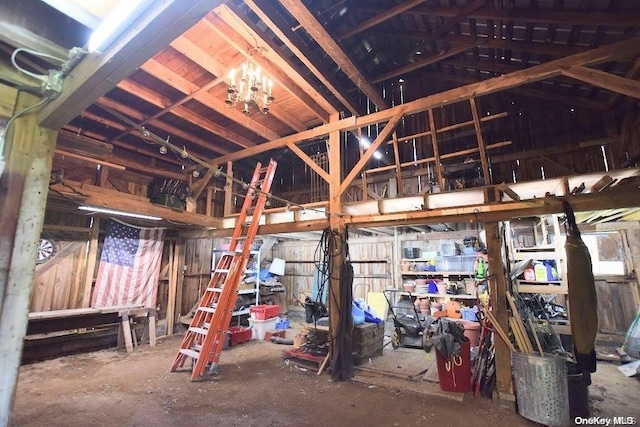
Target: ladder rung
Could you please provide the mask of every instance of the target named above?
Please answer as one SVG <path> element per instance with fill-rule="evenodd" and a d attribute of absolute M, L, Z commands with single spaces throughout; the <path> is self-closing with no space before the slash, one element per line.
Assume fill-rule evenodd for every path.
<path fill-rule="evenodd" d="M 215 269 L 214 272 L 217 273 L 226 273 L 230 272 L 230 269 Z"/>
<path fill-rule="evenodd" d="M 179 351 L 180 353 L 185 355 L 194 359 L 198 359 L 200 355 L 200 353 L 196 351 L 188 349 L 180 349 Z"/>
<path fill-rule="evenodd" d="M 198 310 L 210 313 L 215 313 L 215 308 L 211 307 L 198 307 Z"/>
<path fill-rule="evenodd" d="M 207 288 L 207 291 L 212 292 L 222 292 L 223 288 L 218 288 L 214 287 L 212 288 Z"/>
<path fill-rule="evenodd" d="M 208 331 L 207 329 L 196 327 L 191 327 L 187 330 L 189 331 L 197 333 L 202 335 L 206 335 Z"/>

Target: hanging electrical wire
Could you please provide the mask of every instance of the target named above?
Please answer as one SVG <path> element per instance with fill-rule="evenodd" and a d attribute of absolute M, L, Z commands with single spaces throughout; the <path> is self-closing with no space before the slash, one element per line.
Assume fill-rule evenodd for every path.
<path fill-rule="evenodd" d="M 22 48 L 18 48 L 13 51 L 11 57 L 11 61 L 14 67 L 23 73 L 27 75 L 42 81 L 47 81 L 48 75 L 37 74 L 29 71 L 23 68 L 17 63 L 16 58 L 19 53 L 22 52 L 28 53 L 35 56 L 52 59 L 58 61 L 62 64 L 67 60 L 63 59 L 48 54 L 35 51 L 30 49 Z"/>

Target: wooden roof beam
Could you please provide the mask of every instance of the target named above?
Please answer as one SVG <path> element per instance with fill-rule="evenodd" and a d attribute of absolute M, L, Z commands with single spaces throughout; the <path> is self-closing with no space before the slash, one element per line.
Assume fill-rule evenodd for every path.
<path fill-rule="evenodd" d="M 625 78 L 630 79 L 637 79 L 640 74 L 640 56 L 635 62 L 629 71 L 626 73 Z M 619 93 L 615 92 L 611 97 L 607 103 L 606 107 L 607 111 L 611 109 L 619 102 L 623 95 Z"/>
<path fill-rule="evenodd" d="M 347 38 L 351 37 L 366 30 L 405 12 L 410 9 L 424 3 L 425 0 L 412 0 L 410 1 L 406 1 L 367 20 L 338 36 L 337 40 L 342 41 Z"/>
<path fill-rule="evenodd" d="M 515 87 L 508 90 L 513 93 L 533 98 L 546 100 L 591 109 L 597 111 L 601 111 L 605 108 L 604 104 L 594 100 L 582 97 L 572 96 L 565 96 L 552 92 L 526 87 Z M 488 80 L 478 80 L 471 77 L 442 72 L 430 72 L 424 75 L 448 81 L 457 82 L 466 85 L 473 84 L 479 82 Z"/>
<path fill-rule="evenodd" d="M 214 7 L 222 3 L 222 0 L 168 0 L 161 2 L 154 2 L 136 23 L 128 28 L 101 54 L 87 54 L 65 79 L 64 86 L 61 94 L 42 108 L 38 114 L 39 125 L 52 129 L 58 129 L 69 122 L 111 89 L 119 82 L 127 77 L 143 63 L 150 58 L 193 25 Z"/>
<path fill-rule="evenodd" d="M 292 67 L 279 57 L 279 51 L 272 46 L 273 61 L 262 55 L 254 55 L 251 59 L 258 65 L 289 94 L 303 102 L 306 107 L 325 123 L 329 121 L 329 109 L 335 110 L 333 106 L 325 99 Z M 256 39 L 262 37 L 258 33 L 249 28 L 240 17 L 224 6 L 218 12 L 231 16 L 226 20 L 220 15 L 212 12 L 208 14 L 204 20 L 206 24 L 245 57 L 250 58 L 250 50 L 255 47 L 240 34 L 247 32 Z"/>
<path fill-rule="evenodd" d="M 321 72 L 314 62 L 320 62 L 310 58 L 303 52 L 303 48 L 298 36 L 294 32 L 272 5 L 271 1 L 262 1 L 258 4 L 253 0 L 244 0 L 244 2 L 274 33 L 284 44 L 312 73 L 353 115 L 359 115 L 357 105 L 353 103 L 343 95 L 343 90 L 339 89 L 334 82 L 333 82 Z"/>
<path fill-rule="evenodd" d="M 562 75 L 576 79 L 592 85 L 610 90 L 633 98 L 640 99 L 640 82 L 619 76 L 599 70 L 592 69 L 582 66 L 574 65 L 561 69 Z"/>
<path fill-rule="evenodd" d="M 640 51 L 640 35 L 622 41 L 568 57 L 555 60 L 519 71 L 459 87 L 425 97 L 361 117 L 351 117 L 343 119 L 302 132 L 270 141 L 248 149 L 222 156 L 214 161 L 216 165 L 223 162 L 246 158 L 284 146 L 291 142 L 296 143 L 315 138 L 324 136 L 333 131 L 347 131 L 362 127 L 387 121 L 403 109 L 406 115 L 415 114 L 429 109 L 452 104 L 466 100 L 473 96 L 477 98 L 481 96 L 519 87 L 526 84 L 559 76 L 561 67 L 571 64 L 588 65 L 595 65 L 620 58 L 630 56 Z"/>
<path fill-rule="evenodd" d="M 378 90 L 369 82 L 366 77 L 349 58 L 314 16 L 300 0 L 280 0 L 280 2 L 316 41 L 320 46 L 333 60 L 342 70 L 353 83 L 381 110 L 388 107 Z"/>

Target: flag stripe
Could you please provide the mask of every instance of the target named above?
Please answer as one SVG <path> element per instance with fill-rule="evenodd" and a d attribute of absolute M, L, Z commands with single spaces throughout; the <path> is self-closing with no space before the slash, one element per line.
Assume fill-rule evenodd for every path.
<path fill-rule="evenodd" d="M 139 228 L 111 219 L 107 225 L 107 234 L 103 247 L 91 307 L 101 307 L 127 305 L 142 305 L 146 307 L 154 308 L 157 300 L 157 292 L 164 237 L 164 228 Z"/>

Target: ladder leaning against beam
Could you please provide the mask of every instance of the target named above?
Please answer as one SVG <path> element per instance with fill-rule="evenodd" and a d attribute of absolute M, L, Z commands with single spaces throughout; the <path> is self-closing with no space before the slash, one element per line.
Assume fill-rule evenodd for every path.
<path fill-rule="evenodd" d="M 210 364 L 212 372 L 216 370 L 236 302 L 238 289 L 249 259 L 252 246 L 273 180 L 277 164 L 272 158 L 266 168 L 258 163 L 248 187 L 242 209 L 237 219 L 236 226 L 229 245 L 229 251 L 223 254 L 201 299 L 195 314 L 184 337 L 171 369 L 172 372 L 178 370 L 190 357 L 193 361 L 192 366 L 191 380 L 195 380 L 204 373 L 206 366 Z"/>

